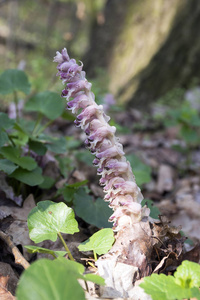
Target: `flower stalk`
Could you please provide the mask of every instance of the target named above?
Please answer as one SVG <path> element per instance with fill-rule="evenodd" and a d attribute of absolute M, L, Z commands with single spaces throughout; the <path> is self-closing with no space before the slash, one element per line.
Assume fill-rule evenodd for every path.
<path fill-rule="evenodd" d="M 104 199 L 109 202 L 109 206 L 115 211 L 108 220 L 114 222 L 113 227 L 114 231 L 119 231 L 124 227 L 141 221 L 142 218 L 149 215 L 149 209 L 140 205 L 143 198 L 140 189 L 137 185 L 129 163 L 125 158 L 123 148 L 117 137 L 115 136 L 116 128 L 108 124 L 110 118 L 104 113 L 102 105 L 97 105 L 95 101 L 95 97 L 91 90 L 92 84 L 87 81 L 84 70 L 82 72 L 83 64 L 78 65 L 75 59 L 70 59 L 65 47 L 61 52 L 57 52 L 54 61 L 58 63 L 58 75 L 62 81 L 65 87 L 62 91 L 62 95 L 68 102 L 67 107 L 74 114 L 78 114 L 74 125 L 83 129 L 87 137 L 85 141 L 85 145 L 95 156 L 93 163 L 98 167 L 97 172 L 101 176 L 100 185 L 104 186 L 104 191 L 106 194 Z"/>

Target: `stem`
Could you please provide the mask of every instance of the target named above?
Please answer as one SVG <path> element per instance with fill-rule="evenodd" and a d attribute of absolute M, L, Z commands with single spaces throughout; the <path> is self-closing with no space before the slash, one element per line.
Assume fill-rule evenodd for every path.
<path fill-rule="evenodd" d="M 34 137 L 34 135 L 37 136 L 37 134 L 36 133 L 41 121 L 43 116 L 41 115 L 43 114 L 39 113 L 34 127 L 32 134 Z"/>
<path fill-rule="evenodd" d="M 16 120 L 19 121 L 19 116 L 18 105 L 18 101 L 17 92 L 16 91 L 12 92 L 14 93 L 14 101 L 16 109 Z"/>
<path fill-rule="evenodd" d="M 53 123 L 53 120 L 48 121 L 42 128 L 40 128 L 36 134 L 37 136 L 45 130 L 49 125 Z"/>
<path fill-rule="evenodd" d="M 8 138 L 10 141 L 13 147 L 16 147 L 16 145 L 12 138 L 13 137 L 9 135 L 5 129 L 3 129 L 6 134 L 7 134 Z"/>
<path fill-rule="evenodd" d="M 96 262 L 98 258 L 97 259 L 97 255 L 95 251 L 93 249 L 94 258 Z"/>
<path fill-rule="evenodd" d="M 70 260 L 75 261 L 70 251 L 63 238 L 60 232 L 58 232 L 58 236 L 60 239 L 65 249 L 68 254 Z"/>

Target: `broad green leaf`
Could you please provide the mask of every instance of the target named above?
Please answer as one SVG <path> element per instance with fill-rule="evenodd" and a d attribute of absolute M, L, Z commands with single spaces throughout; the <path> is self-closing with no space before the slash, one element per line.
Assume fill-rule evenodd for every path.
<path fill-rule="evenodd" d="M 61 172 L 62 175 L 66 178 L 75 167 L 75 165 L 72 157 L 68 156 L 70 155 L 63 157 L 61 157 L 57 155 L 55 158 L 56 158 L 59 163 L 59 168 Z"/>
<path fill-rule="evenodd" d="M 95 283 L 99 285 L 105 285 L 105 281 L 104 278 L 101 277 L 95 274 L 85 274 L 84 277 L 86 281 L 90 281 Z"/>
<path fill-rule="evenodd" d="M 140 288 L 141 286 L 147 294 L 151 295 L 152 299 L 155 300 L 180 300 L 185 299 L 183 298 L 189 299 L 192 297 L 192 293 L 191 289 L 183 289 L 180 285 L 176 284 L 173 276 L 167 276 L 163 274 L 157 275 L 159 274 L 153 274 L 149 277 L 144 277 L 144 282 L 140 284 Z"/>
<path fill-rule="evenodd" d="M 10 119 L 6 113 L 0 112 L 0 130 L 1 128 L 5 129 L 9 129 L 12 128 L 14 124 L 14 120 Z"/>
<path fill-rule="evenodd" d="M 51 201 L 47 200 L 38 203 L 36 207 L 32 209 L 28 217 L 28 225 L 30 238 L 36 243 L 41 242 L 45 240 L 49 240 L 56 241 L 57 239 L 57 235 L 59 232 L 64 233 L 73 234 L 79 231 L 77 221 L 75 220 L 75 216 L 73 210 L 63 203 L 55 203 Z"/>
<path fill-rule="evenodd" d="M 42 183 L 44 179 L 42 175 L 42 169 L 39 167 L 35 168 L 35 169 L 30 171 L 28 170 L 23 169 L 19 167 L 19 168 L 15 170 L 11 175 L 10 173 L 10 177 L 14 178 L 26 184 L 31 186 L 35 186 L 40 184 Z"/>
<path fill-rule="evenodd" d="M 82 142 L 79 140 L 75 139 L 75 137 L 71 136 L 67 137 L 66 136 L 67 146 L 67 150 L 72 150 L 78 148 L 80 145 L 81 147 Z"/>
<path fill-rule="evenodd" d="M 32 157 L 24 156 L 25 157 L 20 156 L 20 151 L 18 148 L 10 147 L 12 146 L 8 146 L 0 149 L 0 153 L 4 155 L 5 158 L 16 164 L 22 168 L 31 171 L 29 170 L 34 170 L 37 166 L 37 164 L 33 158 Z"/>
<path fill-rule="evenodd" d="M 150 277 L 144 277 L 144 282 L 139 285 L 144 289 L 147 294 L 151 295 L 153 300 L 174 300 L 189 299 L 193 297 L 200 299 L 200 293 L 199 289 L 200 283 L 200 265 L 196 263 L 188 261 L 183 261 L 182 265 L 178 267 L 176 272 L 175 272 L 174 276 L 167 276 L 163 274 L 158 275 L 153 273 Z"/>
<path fill-rule="evenodd" d="M 48 136 L 44 134 L 42 134 L 38 137 L 38 141 L 42 142 L 48 150 L 58 154 L 61 154 L 66 152 L 66 139 L 63 137 L 59 137 L 61 138 L 56 137 Z"/>
<path fill-rule="evenodd" d="M 109 208 L 107 203 L 100 198 L 93 200 L 93 197 L 89 195 L 86 193 L 84 188 L 81 188 L 75 193 L 73 202 L 75 211 L 77 215 L 85 221 L 90 224 L 92 224 L 100 228 L 103 227 L 112 227 L 112 223 L 107 222 L 110 216 L 111 216 L 113 212 L 111 208 Z"/>
<path fill-rule="evenodd" d="M 68 184 L 62 188 L 58 190 L 58 194 L 62 194 L 64 198 L 65 201 L 67 202 L 71 202 L 73 200 L 74 196 L 74 195 L 79 187 L 83 186 L 84 185 L 88 182 L 88 180 L 84 180 L 86 181 L 79 182 L 72 184 Z"/>
<path fill-rule="evenodd" d="M 182 263 L 177 269 L 177 270 L 174 275 L 175 279 L 175 282 L 184 288 L 200 287 L 200 265 L 196 263 L 189 261 L 186 260 L 182 262 Z"/>
<path fill-rule="evenodd" d="M 6 95 L 7 94 L 13 93 L 15 91 L 21 91 L 25 93 L 25 94 L 29 94 L 30 92 L 30 84 L 28 81 L 27 75 L 26 75 L 24 71 L 15 69 L 8 69 L 1 74 L 0 79 L 0 94 Z"/>
<path fill-rule="evenodd" d="M 127 159 L 130 163 L 133 170 L 134 176 L 135 174 L 136 183 L 140 186 L 145 183 L 147 183 L 151 181 L 151 168 L 143 163 L 138 157 L 132 154 L 126 156 Z"/>
<path fill-rule="evenodd" d="M 58 257 L 57 260 L 60 263 L 65 266 L 68 271 L 68 272 L 72 274 L 72 276 L 76 276 L 77 279 L 82 279 L 86 281 L 91 281 L 97 284 L 101 285 L 105 285 L 105 282 L 103 278 L 97 275 L 93 274 L 89 274 L 83 275 L 84 271 L 84 266 L 81 264 L 74 261 L 68 260 L 62 257 Z"/>
<path fill-rule="evenodd" d="M 94 159 L 94 156 L 88 151 L 85 150 L 81 151 L 77 151 L 75 154 L 77 160 L 86 164 L 90 166 L 93 166 L 93 163 L 92 163 Z"/>
<path fill-rule="evenodd" d="M 150 216 L 155 219 L 158 219 L 160 214 L 161 214 L 159 210 L 154 204 L 152 200 L 148 199 L 143 199 L 141 203 L 142 206 L 147 205 L 147 206 L 150 210 Z"/>
<path fill-rule="evenodd" d="M 52 177 L 47 176 L 43 176 L 43 180 L 44 178 L 43 182 L 38 186 L 42 189 L 48 189 L 52 187 L 54 185 L 55 181 Z"/>
<path fill-rule="evenodd" d="M 29 143 L 29 148 L 33 151 L 39 155 L 43 156 L 45 154 L 47 150 L 46 146 L 42 143 L 41 142 L 30 139 L 28 145 Z"/>
<path fill-rule="evenodd" d="M 60 95 L 54 92 L 49 91 L 45 91 L 37 94 L 30 98 L 28 102 L 26 103 L 25 108 L 28 111 L 34 111 L 42 113 L 45 116 L 51 120 L 54 120 L 59 117 L 62 113 L 66 105 L 66 101 L 60 97 Z"/>
<path fill-rule="evenodd" d="M 56 251 L 45 248 L 40 247 L 32 245 L 26 245 L 28 246 L 24 246 L 28 251 L 30 253 L 40 253 L 49 254 L 55 257 L 57 256 L 61 256 L 62 257 L 68 253 L 65 251 Z"/>
<path fill-rule="evenodd" d="M 113 232 L 111 228 L 105 228 L 100 230 L 94 234 L 87 240 L 79 245 L 78 248 L 81 251 L 88 251 L 92 250 L 96 252 L 99 256 L 100 255 L 107 253 L 111 248 L 114 242 L 114 236 Z"/>
<path fill-rule="evenodd" d="M 16 294 L 17 300 L 37 300 L 61 300 L 65 299 L 76 300 L 85 300 L 84 292 L 77 280 L 77 276 L 72 272 L 70 268 L 68 269 L 65 264 L 57 259 L 52 261 L 47 259 L 42 259 L 33 263 L 29 268 L 25 270 L 20 278 L 17 289 Z"/>
<path fill-rule="evenodd" d="M 3 130 L 5 129 L 0 129 L 0 147 L 3 147 L 7 142 L 8 144 L 9 140 L 7 133 Z"/>
<path fill-rule="evenodd" d="M 17 166 L 13 163 L 10 161 L 6 159 L 0 159 L 0 171 L 2 171 L 9 175 L 15 171 L 18 167 L 19 166 Z"/>

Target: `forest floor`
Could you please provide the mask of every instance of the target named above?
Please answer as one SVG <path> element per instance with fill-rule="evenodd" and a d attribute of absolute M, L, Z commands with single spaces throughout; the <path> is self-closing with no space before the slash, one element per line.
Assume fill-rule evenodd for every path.
<path fill-rule="evenodd" d="M 120 124 L 121 128 L 132 128 L 126 134 L 121 131 L 117 135 L 124 146 L 125 153 L 129 155 L 133 153 L 138 156 L 143 163 L 151 168 L 149 182 L 142 184 L 141 188 L 145 199 L 149 199 L 153 201 L 153 205 L 159 209 L 159 214 L 167 217 L 171 224 L 172 228 L 178 228 L 182 227 L 181 231 L 184 236 L 189 237 L 185 244 L 187 251 L 189 251 L 196 245 L 195 250 L 190 253 L 190 259 L 194 261 L 198 262 L 199 258 L 200 226 L 200 147 L 188 147 L 179 137 L 179 127 L 176 126 L 168 128 L 164 127 L 161 119 L 158 123 L 150 116 L 144 119 L 141 112 L 134 110 L 128 112 L 118 112 L 113 115 L 116 123 Z M 23 201 L 22 207 L 13 202 L 15 201 L 9 199 L 8 187 L 3 187 L 6 183 L 4 174 L 1 172 L 0 211 L 0 228 L 7 236 L 11 236 L 13 242 L 18 248 L 29 262 L 45 256 L 44 254 L 29 254 L 23 246 L 33 244 L 29 237 L 27 223 L 27 217 L 31 210 L 35 205 L 34 193 L 30 193 Z M 16 264 L 10 248 L 4 240 L 0 239 L 0 268 L 1 272 L 0 277 L 0 299 L 14 299 L 14 295 L 18 280 L 23 269 L 20 265 Z M 89 188 L 96 197 L 103 197 L 102 189 L 98 184 L 98 179 L 95 168 L 90 167 L 82 161 L 70 174 L 67 179 L 68 183 L 72 183 L 85 180 L 89 180 Z M 79 223 L 81 230 L 74 235 L 64 235 L 68 245 L 73 255 L 77 261 L 83 262 L 83 258 L 87 259 L 87 256 L 77 250 L 78 244 L 86 239 L 98 229 L 94 226 L 89 224 L 78 218 Z M 65 136 L 72 136 L 83 142 L 84 138 L 80 129 L 74 127 L 72 123 L 59 119 L 53 123 L 53 131 L 60 131 Z M 64 250 L 61 243 L 58 239 L 54 244 L 50 241 L 45 241 L 39 244 L 39 246 L 56 250 Z M 45 169 L 46 174 L 54 174 L 58 172 L 58 168 L 54 160 L 50 159 L 46 162 Z M 41 198 L 50 200 L 55 191 L 50 189 L 44 193 Z M 67 181 L 63 179 L 55 184 L 60 187 Z M 178 151 L 177 146 L 183 149 L 183 151 Z M 164 273 L 164 264 L 160 268 Z M 139 126 L 132 126 L 136 124 Z"/>

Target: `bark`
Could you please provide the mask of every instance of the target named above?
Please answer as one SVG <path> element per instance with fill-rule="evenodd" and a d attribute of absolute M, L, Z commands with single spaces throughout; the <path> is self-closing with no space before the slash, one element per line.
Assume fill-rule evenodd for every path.
<path fill-rule="evenodd" d="M 187 0 L 184 5 L 175 18 L 174 23 L 168 37 L 163 45 L 152 59 L 147 67 L 142 70 L 138 75 L 139 81 L 139 85 L 133 97 L 131 97 L 131 106 L 147 108 L 153 101 L 176 87 L 188 88 L 192 84 L 199 84 L 200 68 L 200 41 L 199 37 L 200 19 L 200 2 L 197 0 Z M 134 76 L 126 85 L 121 92 L 123 94 L 125 90 L 132 87 L 136 78 Z"/>

